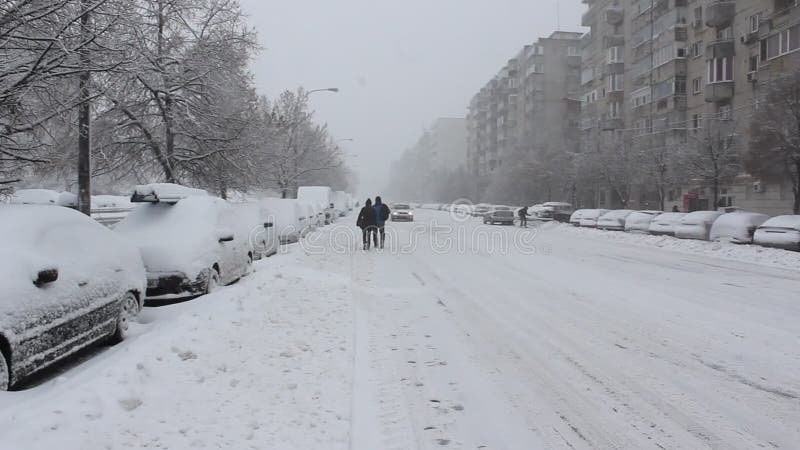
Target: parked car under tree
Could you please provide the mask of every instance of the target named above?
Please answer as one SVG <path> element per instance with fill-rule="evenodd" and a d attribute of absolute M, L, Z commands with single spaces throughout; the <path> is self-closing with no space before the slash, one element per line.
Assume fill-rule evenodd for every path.
<path fill-rule="evenodd" d="M 141 310 L 146 287 L 145 269 L 138 251 L 117 234 L 86 216 L 68 208 L 34 205 L 0 205 L 0 235 L 4 236 L 3 256 L 0 260 L 0 276 L 3 288 L 0 292 L 0 391 L 12 387 L 31 374 L 49 366 L 94 343 L 106 340 L 113 342 L 125 339 L 129 323 Z"/>
<path fill-rule="evenodd" d="M 131 200 L 141 203 L 122 221 L 116 225 L 115 231 L 140 249 L 147 273 L 147 301 L 170 300 L 210 293 L 220 285 L 230 284 L 251 271 L 253 255 L 248 246 L 248 237 L 241 232 L 235 210 L 225 200 L 199 193 L 195 190 L 183 191 L 174 185 L 148 185 L 137 187 Z"/>

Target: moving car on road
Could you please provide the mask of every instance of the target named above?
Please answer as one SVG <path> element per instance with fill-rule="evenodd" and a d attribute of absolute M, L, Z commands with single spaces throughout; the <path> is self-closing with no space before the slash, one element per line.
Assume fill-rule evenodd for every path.
<path fill-rule="evenodd" d="M 414 221 L 414 212 L 410 205 L 406 204 L 399 203 L 393 205 L 392 210 L 391 217 L 391 221 Z"/>
<path fill-rule="evenodd" d="M 764 246 L 800 251 L 800 215 L 781 215 L 769 219 L 759 226 L 754 233 L 754 243 Z"/>
<path fill-rule="evenodd" d="M 485 215 L 483 221 L 484 224 L 496 224 L 513 225 L 515 217 L 514 211 L 507 207 L 500 207 L 506 209 L 494 209 Z"/>
<path fill-rule="evenodd" d="M 58 361 L 93 343 L 105 340 L 119 341 L 125 338 L 129 323 L 141 310 L 146 287 L 145 269 L 138 251 L 118 235 L 85 215 L 71 209 L 37 205 L 2 205 L 0 209 L 0 234 L 4 237 L 3 256 L 0 260 L 0 384 L 0 390 L 7 390 L 29 375 Z"/>
<path fill-rule="evenodd" d="M 597 228 L 605 230 L 624 231 L 627 217 L 631 215 L 635 211 L 624 209 L 612 210 L 602 215 L 597 222 Z"/>
<path fill-rule="evenodd" d="M 688 239 L 709 240 L 711 227 L 716 220 L 725 213 L 719 211 L 695 211 L 686 215 L 681 219 L 679 224 L 675 226 L 675 237 L 682 239 Z"/>
<path fill-rule="evenodd" d="M 710 231 L 710 241 L 725 241 L 740 244 L 748 244 L 753 242 L 753 236 L 757 228 L 767 220 L 769 216 L 757 213 L 742 211 L 737 211 L 724 214 L 717 219 L 713 224 Z"/>
<path fill-rule="evenodd" d="M 122 221 L 116 225 L 115 231 L 140 249 L 147 273 L 147 301 L 167 300 L 194 296 L 211 292 L 220 285 L 230 284 L 250 272 L 253 256 L 248 245 L 248 236 L 242 231 L 241 222 L 232 206 L 223 199 L 209 196 L 204 191 L 184 193 L 175 185 L 147 185 L 136 187 L 132 200 L 141 203 Z"/>

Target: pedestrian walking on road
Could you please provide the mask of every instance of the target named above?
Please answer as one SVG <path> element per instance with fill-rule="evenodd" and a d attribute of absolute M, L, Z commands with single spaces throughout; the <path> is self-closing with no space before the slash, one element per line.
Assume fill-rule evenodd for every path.
<path fill-rule="evenodd" d="M 523 227 L 527 228 L 527 223 L 528 207 L 524 206 L 526 207 L 523 207 L 518 210 L 518 214 L 520 219 L 520 226 Z"/>
<path fill-rule="evenodd" d="M 357 220 L 357 225 L 362 231 L 363 250 L 369 250 L 371 237 L 373 235 L 377 247 L 377 225 L 375 211 L 373 207 L 371 199 L 367 199 L 364 207 L 360 211 Z"/>
<path fill-rule="evenodd" d="M 388 219 L 390 215 L 390 210 L 388 206 L 382 203 L 382 200 L 380 196 L 376 196 L 375 203 L 373 207 L 375 212 L 377 231 L 379 232 L 375 234 L 375 246 L 380 245 L 380 248 L 383 249 L 385 240 L 385 223 Z M 380 234 L 380 244 L 378 243 L 377 234 Z"/>

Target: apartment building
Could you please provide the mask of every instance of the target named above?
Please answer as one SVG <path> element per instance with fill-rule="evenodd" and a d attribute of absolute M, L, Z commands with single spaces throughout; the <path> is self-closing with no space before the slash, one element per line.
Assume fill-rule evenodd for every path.
<path fill-rule="evenodd" d="M 763 96 L 765 82 L 800 65 L 800 15 L 797 0 L 633 0 L 584 0 L 588 8 L 581 23 L 591 29 L 582 38 L 583 64 L 581 72 L 580 119 L 584 147 L 602 140 L 621 143 L 627 139 L 641 152 L 668 152 L 685 144 L 711 120 L 732 120 L 746 143 L 749 117 Z M 720 208 L 733 206 L 773 214 L 791 212 L 791 186 L 787 183 L 766 183 L 743 174 L 729 185 L 720 188 Z M 665 207 L 670 210 L 674 206 L 686 211 L 709 208 L 714 193 L 698 182 L 676 187 L 668 191 Z M 651 208 L 659 204 L 659 198 L 647 185 L 633 187 L 627 206 L 634 208 Z M 619 207 L 621 201 L 601 186 L 593 203 L 602 207 Z"/>
<path fill-rule="evenodd" d="M 498 173 L 508 164 L 512 155 L 539 151 L 546 145 L 566 149 L 575 145 L 574 132 L 578 127 L 579 109 L 572 99 L 580 94 L 581 42 L 582 33 L 557 31 L 550 35 L 522 48 L 471 100 L 467 116 L 467 169 L 476 179 L 475 198 L 480 199 L 492 176 Z"/>
<path fill-rule="evenodd" d="M 764 107 L 765 83 L 800 66 L 800 9 L 796 0 L 751 0 L 745 1 L 689 0 L 688 50 L 687 55 L 689 68 L 687 103 L 688 133 L 695 133 L 711 120 L 733 120 L 746 145 L 749 130 L 748 119 L 757 107 Z M 792 195 L 790 182 L 765 182 L 743 173 L 720 191 L 720 202 L 716 207 L 735 207 L 771 214 L 791 213 Z M 713 191 L 699 182 L 674 189 L 670 194 L 670 206 L 674 205 L 684 210 L 707 209 L 713 201 Z"/>

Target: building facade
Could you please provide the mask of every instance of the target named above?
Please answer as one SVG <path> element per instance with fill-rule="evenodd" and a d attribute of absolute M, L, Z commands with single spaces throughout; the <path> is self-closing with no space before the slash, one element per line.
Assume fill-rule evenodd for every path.
<path fill-rule="evenodd" d="M 599 140 L 633 146 L 639 153 L 652 158 L 670 158 L 672 153 L 686 145 L 712 121 L 733 121 L 746 147 L 749 117 L 764 96 L 764 83 L 800 66 L 800 10 L 797 0 L 633 0 L 584 0 L 588 10 L 582 17 L 582 24 L 590 29 L 582 38 L 581 92 L 577 102 L 581 105 L 580 126 L 584 151 Z M 774 214 L 791 212 L 792 197 L 790 182 L 765 183 L 743 173 L 720 188 L 718 207 L 734 207 Z M 713 191 L 700 181 L 671 186 L 664 193 L 643 184 L 632 186 L 626 207 L 650 208 L 663 202 L 666 210 L 675 206 L 684 211 L 713 208 Z M 596 205 L 602 207 L 620 207 L 622 202 L 602 188 L 597 191 Z"/>
<path fill-rule="evenodd" d="M 578 115 L 580 110 L 571 99 L 580 94 L 581 42 L 582 33 L 557 31 L 546 38 L 540 38 L 534 43 L 524 47 L 471 99 L 467 116 L 467 169 L 476 181 L 473 198 L 480 199 L 490 180 L 511 163 L 514 155 L 536 153 L 548 145 L 566 149 L 575 145 L 574 132 L 578 126 Z"/>

